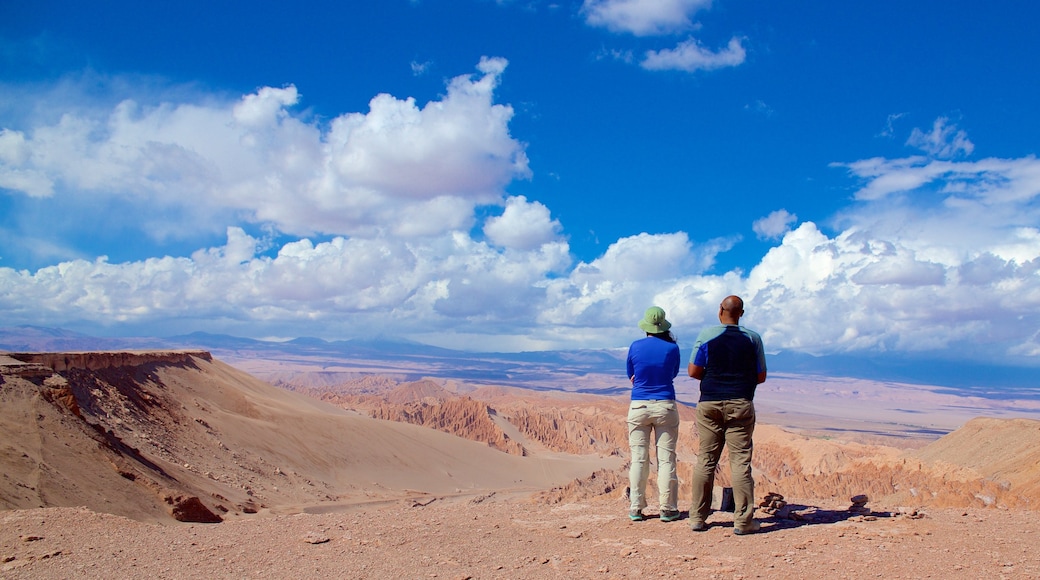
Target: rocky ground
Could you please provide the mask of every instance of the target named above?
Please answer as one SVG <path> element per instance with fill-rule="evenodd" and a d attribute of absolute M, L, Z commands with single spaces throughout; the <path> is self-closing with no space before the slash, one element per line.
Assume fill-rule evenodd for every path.
<path fill-rule="evenodd" d="M 401 503 L 334 513 L 250 516 L 217 524 L 149 524 L 75 508 L 51 508 L 0 512 L 0 578 L 147 578 L 590 578 L 679 577 L 724 578 L 1040 578 L 1040 527 L 1033 512 L 997 509 L 937 509 L 920 512 L 873 506 L 870 516 L 848 512 L 849 504 L 825 505 L 792 501 L 791 506 L 803 519 L 762 518 L 761 533 L 735 537 L 728 513 L 715 513 L 706 532 L 691 532 L 685 512 L 680 522 L 662 523 L 651 513 L 645 522 L 631 522 L 618 499 L 550 505 L 529 500 L 480 497 L 465 500 Z"/>

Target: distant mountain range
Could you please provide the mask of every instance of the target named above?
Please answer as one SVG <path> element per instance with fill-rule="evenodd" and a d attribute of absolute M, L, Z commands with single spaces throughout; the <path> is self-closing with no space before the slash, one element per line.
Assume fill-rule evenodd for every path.
<path fill-rule="evenodd" d="M 205 349 L 219 357 L 224 353 L 262 358 L 266 355 L 276 359 L 288 356 L 327 357 L 331 360 L 355 360 L 418 363 L 430 369 L 429 376 L 440 376 L 464 380 L 526 382 L 545 376 L 600 374 L 624 376 L 626 348 L 490 353 L 452 350 L 392 337 L 373 337 L 340 341 L 327 341 L 319 338 L 302 337 L 287 341 L 269 341 L 201 332 L 169 337 L 99 337 L 62 329 L 25 325 L 0 328 L 0 351 L 23 352 L 143 349 Z M 816 356 L 786 351 L 769 355 L 770 372 L 924 384 L 947 388 L 951 393 L 992 398 L 1017 398 L 1040 399 L 1040 367 L 1014 367 L 921 358 L 905 354 Z"/>

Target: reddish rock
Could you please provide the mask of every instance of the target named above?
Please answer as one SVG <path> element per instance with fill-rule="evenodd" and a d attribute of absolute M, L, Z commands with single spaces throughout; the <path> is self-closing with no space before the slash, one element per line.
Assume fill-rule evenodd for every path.
<path fill-rule="evenodd" d="M 178 521 L 196 523 L 219 523 L 223 521 L 221 517 L 216 514 L 203 504 L 197 496 L 180 496 L 165 496 L 164 500 L 170 506 L 169 510 L 172 517 Z"/>

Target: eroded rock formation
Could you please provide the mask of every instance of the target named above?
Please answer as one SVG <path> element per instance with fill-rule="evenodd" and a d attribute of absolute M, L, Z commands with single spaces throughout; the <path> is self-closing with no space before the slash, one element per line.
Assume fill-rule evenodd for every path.
<path fill-rule="evenodd" d="M 834 499 L 863 493 L 892 505 L 949 507 L 988 506 L 1040 509 L 1040 421 L 978 419 L 920 450 L 904 450 L 886 446 L 801 436 L 762 424 L 756 432 L 754 475 L 759 490 L 797 497 Z M 485 442 L 489 437 L 489 424 L 473 413 L 506 420 L 527 452 L 547 451 L 577 454 L 611 454 L 627 456 L 626 400 L 597 396 L 544 399 L 544 395 L 504 388 L 475 390 L 463 396 L 440 389 L 426 381 L 422 385 L 385 383 L 381 394 L 369 378 L 363 395 L 334 395 L 354 390 L 350 384 L 326 391 L 324 397 L 344 407 L 363 410 L 381 418 L 421 424 Z M 627 464 L 613 474 L 598 473 L 585 480 L 577 480 L 541 495 L 545 501 L 579 500 L 595 494 L 624 494 Z M 698 444 L 693 422 L 694 410 L 683 407 L 680 431 L 678 472 L 681 497 L 688 497 Z M 716 478 L 717 485 L 729 485 L 728 455 L 724 452 Z M 504 427 L 497 422 L 490 437 L 506 437 Z M 420 393 L 424 402 L 416 402 L 400 393 Z M 651 473 L 649 486 L 655 486 L 655 473 Z M 452 400 L 465 400 L 469 403 L 451 404 Z"/>

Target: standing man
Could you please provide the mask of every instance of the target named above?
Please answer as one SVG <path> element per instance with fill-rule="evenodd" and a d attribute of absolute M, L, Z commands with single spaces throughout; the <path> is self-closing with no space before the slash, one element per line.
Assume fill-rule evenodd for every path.
<path fill-rule="evenodd" d="M 729 451 L 734 501 L 734 534 L 739 535 L 754 533 L 761 528 L 754 518 L 754 486 L 751 467 L 755 416 L 753 401 L 756 386 L 766 380 L 767 371 L 763 345 L 759 334 L 738 324 L 744 312 L 742 299 L 731 294 L 722 301 L 718 314 L 720 325 L 704 329 L 697 338 L 688 368 L 688 375 L 700 381 L 700 396 L 697 408 L 697 429 L 700 445 L 693 483 L 693 502 L 690 510 L 691 530 L 702 531 L 707 529 L 706 519 L 710 514 L 715 471 L 725 443 Z"/>

